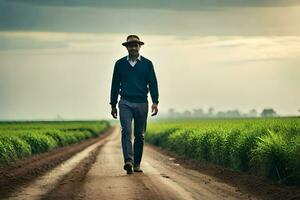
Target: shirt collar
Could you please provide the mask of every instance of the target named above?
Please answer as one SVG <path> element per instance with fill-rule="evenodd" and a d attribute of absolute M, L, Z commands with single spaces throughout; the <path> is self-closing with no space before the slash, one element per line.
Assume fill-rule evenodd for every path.
<path fill-rule="evenodd" d="M 141 56 L 140 53 L 137 59 L 140 60 L 141 60 Z M 127 62 L 129 59 L 129 55 L 127 55 Z"/>

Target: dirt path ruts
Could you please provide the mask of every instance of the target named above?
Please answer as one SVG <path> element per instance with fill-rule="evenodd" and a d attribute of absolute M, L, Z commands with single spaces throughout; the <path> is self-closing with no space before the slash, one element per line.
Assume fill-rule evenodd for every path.
<path fill-rule="evenodd" d="M 118 127 L 109 137 L 104 145 L 100 149 L 96 158 L 92 159 L 94 163 L 90 167 L 88 173 L 82 173 L 82 177 L 78 178 L 78 170 L 77 173 L 77 178 L 71 179 L 76 176 L 71 176 L 61 185 L 45 197 L 45 199 L 56 199 L 62 197 L 72 199 L 152 199 L 229 199 L 257 199 L 254 197 L 242 193 L 235 188 L 224 183 L 219 182 L 215 179 L 199 173 L 193 170 L 188 170 L 183 168 L 172 161 L 167 156 L 163 155 L 149 147 L 145 147 L 144 155 L 141 166 L 145 173 L 135 173 L 131 175 L 127 175 L 123 169 L 123 160 L 120 142 L 120 128 Z M 68 187 L 77 181 L 76 185 L 81 187 Z"/>

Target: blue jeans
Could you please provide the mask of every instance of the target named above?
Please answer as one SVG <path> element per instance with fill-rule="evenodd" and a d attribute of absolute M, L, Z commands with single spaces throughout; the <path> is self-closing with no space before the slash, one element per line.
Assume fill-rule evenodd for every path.
<path fill-rule="evenodd" d="M 133 162 L 135 165 L 139 165 L 141 161 L 143 152 L 144 142 L 144 138 L 147 124 L 148 106 L 148 102 L 142 103 L 135 103 L 122 99 L 120 99 L 119 103 L 118 103 L 122 137 L 121 138 L 122 147 L 124 162 L 129 161 Z M 134 143 L 132 146 L 132 122 L 134 119 Z"/>

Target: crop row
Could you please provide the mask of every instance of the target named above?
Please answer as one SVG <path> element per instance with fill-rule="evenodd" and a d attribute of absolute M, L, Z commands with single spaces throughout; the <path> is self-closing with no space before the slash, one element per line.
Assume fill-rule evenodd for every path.
<path fill-rule="evenodd" d="M 0 123 L 0 165 L 4 165 L 10 162 L 35 154 L 46 152 L 56 148 L 79 142 L 92 137 L 96 137 L 107 130 L 110 126 L 108 122 L 104 121 L 87 121 L 85 122 L 42 122 L 38 123 L 34 122 L 16 122 Z"/>
<path fill-rule="evenodd" d="M 245 171 L 272 179 L 284 184 L 300 184 L 300 118 L 276 118 L 270 119 L 228 120 L 215 120 L 173 121 L 153 122 L 148 126 L 146 136 L 146 141 L 153 144 L 185 156 L 202 161 L 206 161 L 233 169 L 238 170 Z"/>

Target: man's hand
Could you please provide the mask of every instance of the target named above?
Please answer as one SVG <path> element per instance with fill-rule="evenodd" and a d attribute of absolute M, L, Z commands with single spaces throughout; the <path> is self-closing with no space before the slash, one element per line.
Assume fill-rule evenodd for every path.
<path fill-rule="evenodd" d="M 114 116 L 112 117 L 116 119 L 117 117 L 117 111 L 118 113 L 117 108 L 112 108 L 111 113 L 112 116 Z"/>
<path fill-rule="evenodd" d="M 151 107 L 151 112 L 152 112 L 151 116 L 153 116 L 157 115 L 158 111 L 158 105 L 155 103 L 153 103 Z M 153 111 L 154 111 L 154 112 L 153 113 Z"/>

